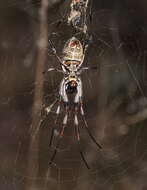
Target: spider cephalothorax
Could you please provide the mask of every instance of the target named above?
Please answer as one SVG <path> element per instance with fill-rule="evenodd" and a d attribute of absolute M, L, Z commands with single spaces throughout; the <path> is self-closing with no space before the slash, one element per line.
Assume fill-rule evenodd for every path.
<path fill-rule="evenodd" d="M 69 81 L 66 85 L 66 90 L 67 94 L 72 94 L 77 92 L 77 82 L 73 81 Z"/>
<path fill-rule="evenodd" d="M 66 85 L 66 90 L 67 94 L 70 94 L 77 93 L 78 79 L 76 76 L 69 76 L 68 75 L 67 80 L 68 81 Z"/>

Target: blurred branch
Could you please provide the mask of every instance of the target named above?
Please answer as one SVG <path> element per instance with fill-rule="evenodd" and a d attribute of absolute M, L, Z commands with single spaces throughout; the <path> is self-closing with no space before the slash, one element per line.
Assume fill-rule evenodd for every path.
<path fill-rule="evenodd" d="M 136 104 L 138 105 L 138 109 L 137 113 L 131 114 L 129 114 L 121 116 L 118 115 L 118 118 L 115 114 L 115 117 L 114 116 L 115 113 L 119 107 L 116 107 L 118 108 L 114 109 L 115 106 L 113 106 L 115 104 L 112 103 L 110 108 L 109 106 L 109 109 L 108 109 L 110 113 L 111 113 L 112 110 L 110 109 L 112 106 L 114 107 L 112 108 L 116 111 L 113 111 L 113 114 L 112 114 L 108 114 L 111 115 L 111 119 L 112 117 L 114 118 L 114 122 L 116 122 L 115 126 L 116 124 L 116 126 L 124 124 L 127 125 L 133 125 L 146 119 L 147 119 L 147 109 L 146 105 L 147 101 L 145 97 L 145 100 L 143 96 L 143 99 L 141 98 L 135 101 L 135 105 Z M 128 106 L 128 107 L 132 105 L 132 101 Z M 113 118 L 112 121 L 113 123 Z"/>
<path fill-rule="evenodd" d="M 138 112 L 138 113 L 131 116 L 127 116 L 124 120 L 124 123 L 128 125 L 132 125 L 144 120 L 147 119 L 147 108 L 146 108 L 142 110 Z"/>
<path fill-rule="evenodd" d="M 138 104 L 139 108 L 137 112 L 138 113 L 130 114 L 129 114 L 121 116 L 118 115 L 118 117 L 115 116 L 114 118 L 114 122 L 116 126 L 120 125 L 124 125 L 124 124 L 129 126 L 132 125 L 137 124 L 137 123 L 142 121 L 146 119 L 147 119 L 147 107 L 146 105 L 147 101 L 145 97 L 144 101 L 142 98 L 138 100 L 136 100 L 136 104 Z M 131 102 L 128 106 L 128 107 L 132 105 L 132 104 Z M 112 121 L 113 123 L 113 118 Z M 142 100 L 142 104 L 141 102 Z"/>
<path fill-rule="evenodd" d="M 30 144 L 28 158 L 28 164 L 27 173 L 28 179 L 26 183 L 26 190 L 31 190 L 36 187 L 35 186 L 37 182 L 39 163 L 38 159 L 38 155 L 39 137 L 39 132 L 38 134 L 40 120 L 41 118 L 41 113 L 43 94 L 43 77 L 42 73 L 44 70 L 44 65 L 46 58 L 47 36 L 48 36 L 47 25 L 47 18 L 48 4 L 48 0 L 42 0 L 41 4 L 40 13 L 40 34 L 38 42 L 37 62 L 36 65 L 35 87 L 34 94 L 34 101 L 32 109 L 32 123 L 30 131 Z"/>
<path fill-rule="evenodd" d="M 124 124 L 130 126 L 128 125 L 133 125 L 138 123 L 139 122 L 143 121 L 143 120 L 147 119 L 147 100 L 144 96 L 143 98 L 141 98 L 135 101 L 135 104 L 138 105 L 138 110 L 137 112 L 133 114 L 129 114 L 121 116 L 118 115 L 118 117 L 115 116 L 114 121 L 116 126 Z M 130 107 L 132 106 L 132 102 L 127 106 Z"/>
<path fill-rule="evenodd" d="M 99 128 L 96 129 L 96 133 L 98 134 L 98 138 L 101 139 L 105 138 L 104 137 L 104 133 L 103 135 L 105 129 L 104 129 L 107 125 L 107 128 L 111 128 L 111 126 L 115 126 L 117 127 L 122 125 L 126 125 L 130 126 L 138 123 L 146 119 L 147 119 L 147 101 L 144 97 L 139 99 L 134 102 L 132 103 L 138 105 L 139 106 L 135 108 L 134 113 L 129 114 L 124 110 L 121 111 L 121 106 L 124 100 L 124 97 L 120 95 L 115 98 L 114 99 L 109 106 L 106 106 L 106 108 L 98 114 L 97 119 L 97 123 L 99 124 Z M 133 106 L 131 101 L 130 104 L 127 106 L 129 107 Z M 106 135 L 105 136 L 107 139 Z M 136 110 L 137 109 L 139 110 Z"/>

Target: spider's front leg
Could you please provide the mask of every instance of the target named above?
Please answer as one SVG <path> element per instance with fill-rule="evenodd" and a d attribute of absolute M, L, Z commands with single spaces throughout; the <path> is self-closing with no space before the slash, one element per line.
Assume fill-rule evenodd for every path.
<path fill-rule="evenodd" d="M 63 62 L 63 61 L 58 54 L 56 49 L 51 39 L 49 39 L 49 45 L 51 49 L 53 54 L 58 60 L 61 66 L 66 66 Z"/>

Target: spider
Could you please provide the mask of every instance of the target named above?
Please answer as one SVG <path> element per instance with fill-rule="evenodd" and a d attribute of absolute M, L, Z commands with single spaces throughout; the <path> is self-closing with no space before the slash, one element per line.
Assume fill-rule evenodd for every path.
<path fill-rule="evenodd" d="M 92 18 L 91 10 L 92 6 L 92 0 L 71 0 L 68 11 L 67 9 L 66 11 L 65 9 L 65 13 L 63 17 L 58 21 L 57 22 L 57 26 L 58 26 L 63 23 L 67 23 L 65 24 L 72 26 L 76 31 L 80 33 L 87 34 L 87 29 L 88 31 L 87 24 L 87 20 L 88 16 L 91 22 Z M 90 8 L 88 15 L 87 13 L 88 5 Z"/>
<path fill-rule="evenodd" d="M 56 125 L 58 117 L 61 112 L 61 104 L 65 105 L 64 106 L 64 110 L 65 114 L 63 118 L 63 121 L 62 126 L 58 135 L 59 139 L 59 140 L 56 145 L 55 149 L 50 161 L 50 164 L 52 164 L 54 159 L 56 155 L 60 140 L 63 137 L 65 128 L 67 124 L 69 115 L 69 111 L 71 107 L 72 104 L 74 108 L 74 121 L 75 131 L 77 142 L 79 145 L 80 148 L 80 142 L 81 142 L 80 137 L 79 121 L 78 120 L 79 114 L 82 119 L 84 124 L 84 127 L 88 133 L 94 143 L 101 149 L 101 145 L 97 142 L 91 133 L 88 127 L 83 108 L 83 100 L 82 102 L 83 97 L 82 82 L 80 76 L 83 71 L 89 69 L 94 69 L 96 68 L 88 67 L 82 67 L 82 65 L 84 61 L 85 53 L 87 48 L 87 44 L 86 43 L 83 47 L 80 41 L 75 37 L 71 37 L 65 44 L 62 52 L 63 54 L 64 55 L 62 59 L 59 57 L 53 44 L 51 40 L 49 40 L 49 43 L 54 55 L 55 55 L 59 62 L 61 66 L 61 70 L 59 70 L 55 68 L 48 68 L 47 72 L 51 71 L 55 71 L 63 73 L 63 78 L 60 84 L 59 91 L 58 93 L 59 97 L 54 103 L 49 106 L 45 108 L 45 110 L 47 114 L 48 115 L 55 104 L 57 104 L 56 115 L 56 117 L 54 125 Z M 81 147 L 80 149 L 80 153 L 81 157 L 88 169 L 90 168 L 85 158 L 81 149 Z M 54 138 L 55 127 L 52 127 L 52 129 L 50 141 L 49 146 L 53 145 L 52 144 L 53 136 Z M 72 95 L 72 99 L 70 95 Z"/>
<path fill-rule="evenodd" d="M 87 13 L 86 15 L 89 0 L 72 0 L 70 6 L 70 11 L 67 19 L 67 23 L 72 25 L 74 28 L 79 30 L 83 32 L 84 33 L 88 32 L 87 31 L 87 25 L 86 21 L 87 17 Z"/>

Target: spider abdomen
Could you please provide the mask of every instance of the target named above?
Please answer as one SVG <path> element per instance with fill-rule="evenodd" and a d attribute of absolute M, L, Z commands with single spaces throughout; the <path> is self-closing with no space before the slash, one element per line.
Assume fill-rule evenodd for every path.
<path fill-rule="evenodd" d="M 64 64 L 66 64 L 67 65 L 71 63 L 72 62 L 76 63 L 76 64 L 80 63 L 79 64 L 83 61 L 84 52 L 83 51 L 83 47 L 81 43 L 76 37 L 73 37 L 67 41 L 64 47 L 63 52 L 64 58 L 63 56 Z"/>

